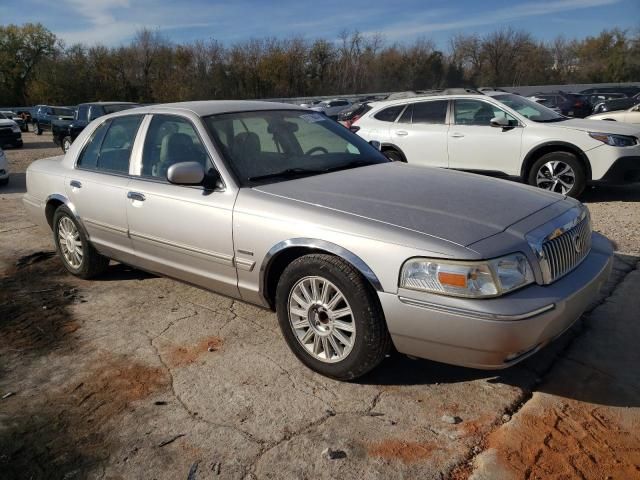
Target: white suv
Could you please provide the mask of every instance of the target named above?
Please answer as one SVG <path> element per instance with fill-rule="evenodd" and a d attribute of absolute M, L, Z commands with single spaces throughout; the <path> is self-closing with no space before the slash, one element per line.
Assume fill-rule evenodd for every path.
<path fill-rule="evenodd" d="M 587 184 L 596 182 L 621 183 L 640 182 L 640 129 L 636 126 L 610 122 L 568 118 L 521 96 L 504 92 L 488 92 L 456 95 L 433 95 L 369 104 L 373 107 L 350 128 L 366 140 L 379 142 L 384 153 L 391 159 L 422 165 L 456 169 L 511 178 L 518 178 L 532 185 L 559 193 L 577 197 Z"/>

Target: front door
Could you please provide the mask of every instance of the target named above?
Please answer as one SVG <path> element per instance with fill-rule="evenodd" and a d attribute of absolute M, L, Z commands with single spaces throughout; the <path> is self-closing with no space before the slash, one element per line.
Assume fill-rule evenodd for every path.
<path fill-rule="evenodd" d="M 448 136 L 449 167 L 455 169 L 512 175 L 519 175 L 521 164 L 521 145 L 523 129 L 515 118 L 493 104 L 482 100 L 472 99 L 455 99 L 453 105 L 453 117 Z M 512 126 L 505 128 L 491 126 L 491 119 L 495 117 L 506 117 Z"/>
<path fill-rule="evenodd" d="M 208 190 L 201 186 L 185 186 L 170 184 L 167 180 L 167 169 L 176 162 L 199 161 L 207 170 L 214 167 L 195 125 L 187 118 L 174 115 L 157 114 L 152 117 L 147 130 L 140 162 L 140 169 L 128 185 L 127 211 L 129 230 L 139 265 L 144 268 L 173 277 L 231 296 L 238 296 L 237 276 L 234 264 L 234 254 L 232 236 L 232 210 L 236 194 L 223 189 Z"/>
<path fill-rule="evenodd" d="M 448 105 L 448 100 L 431 100 L 409 104 L 397 121 L 390 126 L 390 135 L 391 143 L 397 145 L 402 151 L 410 164 L 440 167 L 448 167 L 447 134 L 449 127 L 446 121 L 446 117 Z"/>

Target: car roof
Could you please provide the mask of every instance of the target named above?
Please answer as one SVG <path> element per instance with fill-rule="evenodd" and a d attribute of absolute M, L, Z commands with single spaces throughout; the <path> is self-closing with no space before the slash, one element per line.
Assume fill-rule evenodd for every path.
<path fill-rule="evenodd" d="M 274 102 L 258 101 L 236 100 L 210 100 L 206 101 L 195 101 L 158 104 L 140 107 L 126 111 L 130 114 L 135 111 L 152 113 L 159 111 L 173 110 L 192 113 L 202 117 L 217 114 L 253 111 L 274 110 L 295 110 L 308 111 L 308 109 L 296 105 Z"/>
<path fill-rule="evenodd" d="M 136 105 L 138 104 L 134 102 L 118 101 L 99 101 L 95 102 L 85 102 L 78 105 L 78 106 L 83 105 L 99 105 L 103 106 L 108 105 Z"/>

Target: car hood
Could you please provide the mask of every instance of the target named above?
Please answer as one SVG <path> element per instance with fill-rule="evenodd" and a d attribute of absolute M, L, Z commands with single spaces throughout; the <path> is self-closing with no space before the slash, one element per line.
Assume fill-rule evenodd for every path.
<path fill-rule="evenodd" d="M 0 126 L 2 126 L 4 127 L 17 125 L 18 124 L 14 121 L 9 119 L 0 119 Z"/>
<path fill-rule="evenodd" d="M 398 228 L 448 241 L 462 246 L 466 246 L 503 231 L 513 224 L 546 207 L 564 198 L 558 195 L 512 182 L 471 174 L 436 168 L 420 167 L 393 162 L 346 170 L 261 186 L 254 190 L 292 200 L 353 215 Z"/>
<path fill-rule="evenodd" d="M 556 123 L 550 123 L 546 125 L 553 125 L 560 128 L 565 128 L 590 132 L 596 132 L 638 136 L 640 133 L 639 129 L 635 126 L 627 124 L 595 119 L 571 119 Z"/>

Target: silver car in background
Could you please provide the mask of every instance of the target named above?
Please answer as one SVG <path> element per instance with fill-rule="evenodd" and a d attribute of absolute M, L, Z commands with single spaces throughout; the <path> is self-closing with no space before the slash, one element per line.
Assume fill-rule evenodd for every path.
<path fill-rule="evenodd" d="M 612 249 L 608 239 L 592 231 L 588 210 L 578 201 L 534 188 L 471 174 L 388 161 L 376 148 L 322 114 L 285 104 L 241 101 L 210 101 L 148 106 L 101 117 L 85 128 L 65 156 L 35 161 L 28 169 L 25 205 L 33 220 L 51 229 L 58 253 L 68 271 L 85 279 L 103 273 L 111 259 L 194 284 L 228 296 L 276 310 L 283 336 L 296 356 L 309 367 L 332 378 L 350 380 L 371 371 L 394 347 L 402 353 L 459 365 L 489 369 L 508 367 L 537 351 L 566 330 L 595 298 L 611 269 Z"/>

